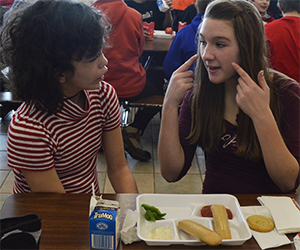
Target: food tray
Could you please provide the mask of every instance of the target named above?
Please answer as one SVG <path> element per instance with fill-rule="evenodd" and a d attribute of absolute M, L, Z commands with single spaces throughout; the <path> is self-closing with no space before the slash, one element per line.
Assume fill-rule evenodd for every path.
<path fill-rule="evenodd" d="M 168 34 L 164 32 L 166 31 L 162 30 L 154 30 L 154 36 L 153 34 L 154 38 L 172 39 L 175 35 L 176 34 L 173 30 L 173 34 Z"/>
<path fill-rule="evenodd" d="M 186 219 L 192 220 L 213 230 L 213 218 L 202 217 L 200 212 L 202 207 L 208 205 L 217 204 L 224 205 L 225 207 L 230 209 L 233 215 L 233 219 L 228 221 L 231 231 L 232 239 L 223 239 L 221 245 L 228 245 L 232 246 L 237 245 L 241 245 L 252 236 L 248 225 L 242 214 L 238 200 L 235 196 L 226 194 L 204 194 L 200 195 L 178 194 L 142 194 L 136 197 L 136 204 L 139 215 L 137 223 L 137 234 L 140 239 L 146 242 L 147 245 L 154 246 L 165 246 L 174 244 L 193 245 L 206 245 L 206 244 L 182 231 L 177 226 L 179 221 Z M 166 213 L 165 220 L 158 220 L 154 222 L 147 221 L 144 217 L 145 210 L 140 206 L 145 203 L 157 207 L 162 213 Z M 157 227 L 167 227 L 171 229 L 173 233 L 173 240 L 159 240 L 146 238 L 148 232 Z"/>

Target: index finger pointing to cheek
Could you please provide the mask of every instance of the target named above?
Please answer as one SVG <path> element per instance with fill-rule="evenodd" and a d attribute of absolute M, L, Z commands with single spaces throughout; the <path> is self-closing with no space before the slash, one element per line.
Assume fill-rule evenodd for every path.
<path fill-rule="evenodd" d="M 237 71 L 237 72 L 241 77 L 243 73 L 246 73 L 237 63 L 233 62 L 232 63 L 233 68 Z"/>
<path fill-rule="evenodd" d="M 188 70 L 198 58 L 198 55 L 197 54 L 193 56 L 181 66 L 175 71 L 179 72 L 184 72 Z"/>
<path fill-rule="evenodd" d="M 250 78 L 249 76 L 237 63 L 233 62 L 232 61 L 232 65 L 233 67 L 240 76 L 242 78 L 245 80 L 248 78 Z"/>

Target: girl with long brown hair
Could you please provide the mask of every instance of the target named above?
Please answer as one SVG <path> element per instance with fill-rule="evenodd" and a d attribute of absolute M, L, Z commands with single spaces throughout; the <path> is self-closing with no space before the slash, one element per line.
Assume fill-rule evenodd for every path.
<path fill-rule="evenodd" d="M 205 180 L 203 186 L 203 193 L 283 193 L 295 192 L 299 184 L 299 176 L 300 142 L 299 127 L 300 87 L 294 80 L 268 68 L 266 55 L 264 27 L 258 12 L 249 2 L 242 0 L 216 0 L 209 4 L 206 10 L 203 21 L 199 28 L 199 38 L 198 53 L 177 70 L 173 75 L 164 101 L 158 151 L 162 175 L 169 182 L 179 181 L 186 174 L 190 167 L 197 146 L 201 147 L 205 153 L 206 167 Z M 187 69 L 198 59 L 195 75 Z M 178 118 L 178 106 L 184 97 L 180 111 Z"/>

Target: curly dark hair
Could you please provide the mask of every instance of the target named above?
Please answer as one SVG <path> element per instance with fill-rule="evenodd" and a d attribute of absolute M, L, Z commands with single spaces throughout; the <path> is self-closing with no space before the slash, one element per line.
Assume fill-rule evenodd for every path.
<path fill-rule="evenodd" d="M 85 4 L 66 0 L 40 0 L 35 3 L 21 10 L 16 10 L 9 16 L 2 29 L 0 35 L 0 61 L 10 68 L 10 80 L 12 89 L 18 97 L 28 103 L 33 102 L 38 109 L 47 111 L 50 114 L 59 112 L 63 107 L 64 98 L 61 85 L 59 78 L 65 74 L 72 75 L 74 72 L 73 61 L 81 61 L 83 58 L 90 59 L 97 57 L 101 53 L 105 43 L 105 39 L 109 31 L 109 25 L 98 11 Z"/>

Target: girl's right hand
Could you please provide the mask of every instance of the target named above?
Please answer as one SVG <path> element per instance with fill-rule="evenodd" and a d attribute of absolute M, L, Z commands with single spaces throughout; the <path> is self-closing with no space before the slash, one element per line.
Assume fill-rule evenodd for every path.
<path fill-rule="evenodd" d="M 171 103 L 177 106 L 180 105 L 187 91 L 193 87 L 194 85 L 194 75 L 193 71 L 189 70 L 189 69 L 198 58 L 198 55 L 194 55 L 180 67 L 175 71 L 173 73 L 169 82 L 169 85 L 164 99 L 164 103 Z"/>

